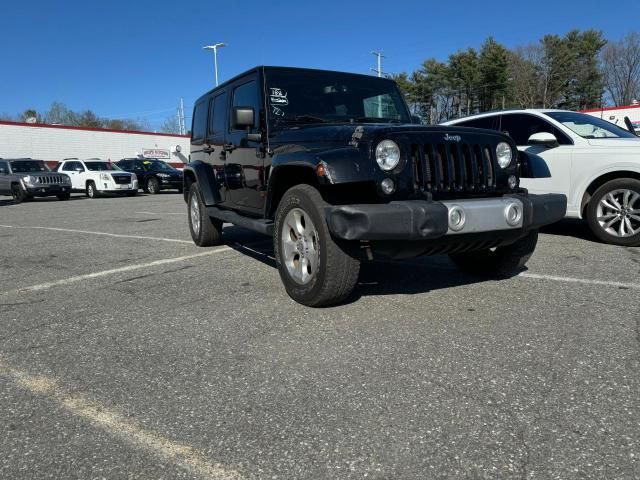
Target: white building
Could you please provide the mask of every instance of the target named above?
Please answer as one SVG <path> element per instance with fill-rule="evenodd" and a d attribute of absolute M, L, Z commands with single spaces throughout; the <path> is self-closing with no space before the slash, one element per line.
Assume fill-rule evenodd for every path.
<path fill-rule="evenodd" d="M 189 136 L 159 133 L 101 129 L 59 125 L 37 124 L 0 121 L 0 158 L 13 158 L 28 157 L 46 161 L 52 165 L 68 157 L 87 158 L 98 158 L 114 161 L 127 157 L 141 156 L 151 158 L 161 158 L 179 169 L 189 162 L 190 144 Z"/>
<path fill-rule="evenodd" d="M 629 106 L 611 107 L 606 107 L 598 109 L 584 110 L 582 112 L 611 122 L 625 129 L 627 129 L 623 118 L 628 117 L 632 123 L 636 132 L 640 133 L 640 104 L 635 103 Z"/>

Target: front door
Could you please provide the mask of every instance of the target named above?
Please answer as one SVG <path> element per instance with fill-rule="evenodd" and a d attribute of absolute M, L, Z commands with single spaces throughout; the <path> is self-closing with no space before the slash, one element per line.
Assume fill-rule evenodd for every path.
<path fill-rule="evenodd" d="M 572 157 L 574 146 L 570 138 L 553 125 L 538 116 L 527 114 L 514 113 L 502 115 L 500 129 L 512 137 L 520 150 L 539 157 L 543 160 L 549 170 L 550 176 L 539 178 L 521 178 L 521 186 L 536 194 L 553 193 L 569 194 L 571 179 Z M 538 145 L 529 145 L 528 140 L 531 135 L 542 132 L 554 134 L 558 141 L 559 145 L 551 148 Z"/>
<path fill-rule="evenodd" d="M 264 207 L 264 200 L 262 196 L 264 188 L 264 160 L 258 148 L 260 143 L 247 140 L 247 133 L 259 133 L 260 104 L 260 94 L 259 83 L 255 74 L 241 79 L 231 87 L 231 103 L 230 114 L 233 107 L 251 107 L 254 111 L 254 126 L 248 130 L 237 130 L 230 127 L 227 133 L 227 142 L 224 148 L 225 152 L 227 182 L 232 202 L 241 209 L 256 213 L 261 213 Z"/>
<path fill-rule="evenodd" d="M 77 161 L 65 161 L 61 168 L 61 172 L 66 174 L 70 177 L 73 190 L 78 190 L 85 191 L 85 170 L 81 162 Z"/>

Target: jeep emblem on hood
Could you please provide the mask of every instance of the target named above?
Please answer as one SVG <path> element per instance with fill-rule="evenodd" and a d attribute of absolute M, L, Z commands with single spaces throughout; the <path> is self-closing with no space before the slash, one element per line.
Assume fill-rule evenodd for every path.
<path fill-rule="evenodd" d="M 459 135 L 453 135 L 445 134 L 444 139 L 445 141 L 460 142 L 461 140 L 461 136 Z"/>

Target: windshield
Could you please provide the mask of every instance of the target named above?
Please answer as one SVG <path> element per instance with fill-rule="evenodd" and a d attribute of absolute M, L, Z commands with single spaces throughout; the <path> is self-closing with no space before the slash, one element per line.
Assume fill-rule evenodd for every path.
<path fill-rule="evenodd" d="M 24 161 L 19 161 L 11 162 L 11 166 L 13 173 L 22 173 L 43 172 L 51 171 L 50 170 L 43 161 L 35 160 L 26 160 Z"/>
<path fill-rule="evenodd" d="M 587 139 L 604 138 L 637 138 L 634 134 L 610 122 L 585 114 L 573 112 L 545 112 L 546 115 L 563 124 L 563 125 L 582 137 Z"/>
<path fill-rule="evenodd" d="M 410 123 L 409 113 L 395 82 L 385 79 L 343 73 L 329 72 L 285 70 L 275 70 L 266 72 L 266 94 L 271 124 L 276 127 L 304 123 L 352 122 L 391 123 Z"/>
<path fill-rule="evenodd" d="M 104 161 L 105 162 L 92 161 L 90 162 L 85 162 L 87 169 L 91 171 L 122 171 L 115 163 Z"/>
<path fill-rule="evenodd" d="M 167 170 L 172 170 L 172 168 L 166 163 L 162 161 L 158 160 L 144 160 L 143 163 L 146 170 L 156 171 Z"/>

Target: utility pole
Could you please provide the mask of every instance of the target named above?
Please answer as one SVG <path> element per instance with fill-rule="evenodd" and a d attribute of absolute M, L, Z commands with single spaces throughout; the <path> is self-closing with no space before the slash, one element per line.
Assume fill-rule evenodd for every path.
<path fill-rule="evenodd" d="M 382 53 L 383 52 L 375 51 L 370 52 L 377 57 L 377 69 L 370 69 L 375 72 L 376 72 L 378 77 L 382 77 L 383 73 L 382 68 L 381 59 L 385 57 Z"/>
<path fill-rule="evenodd" d="M 214 54 L 214 67 L 215 81 L 215 85 L 218 86 L 218 73 L 217 56 L 217 52 L 218 48 L 222 48 L 226 46 L 226 44 L 224 43 L 218 43 L 216 44 L 202 47 L 204 48 L 202 49 L 209 50 L 213 50 Z"/>
<path fill-rule="evenodd" d="M 179 128 L 181 136 L 186 134 L 186 128 L 184 112 L 184 107 L 183 98 L 180 99 L 179 116 Z"/>

